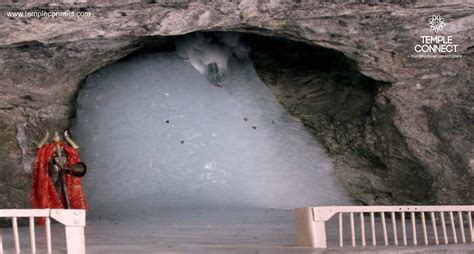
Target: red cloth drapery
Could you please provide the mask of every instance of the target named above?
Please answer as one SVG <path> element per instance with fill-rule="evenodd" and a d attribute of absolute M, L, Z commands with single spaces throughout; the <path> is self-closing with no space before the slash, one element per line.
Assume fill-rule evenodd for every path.
<path fill-rule="evenodd" d="M 48 164 L 54 153 L 56 144 L 59 144 L 67 154 L 67 162 L 65 166 L 68 167 L 77 163 L 80 162 L 78 151 L 64 143 L 60 142 L 53 142 L 44 145 L 38 150 L 34 165 L 34 170 L 32 188 L 30 200 L 32 208 L 65 208 L 64 202 L 57 192 L 51 179 L 48 174 Z M 70 174 L 65 175 L 67 189 L 70 199 L 71 209 L 87 209 L 87 203 L 83 191 L 81 183 L 81 179 Z M 45 220 L 39 220 L 40 225 Z"/>

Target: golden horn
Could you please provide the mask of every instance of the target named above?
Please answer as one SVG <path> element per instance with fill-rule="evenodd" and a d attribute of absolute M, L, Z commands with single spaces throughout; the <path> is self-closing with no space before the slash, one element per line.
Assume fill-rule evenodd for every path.
<path fill-rule="evenodd" d="M 79 146 L 74 142 L 70 136 L 69 132 L 67 129 L 64 133 L 64 137 L 65 139 L 71 146 L 72 147 L 77 150 L 78 148 L 79 150 Z"/>
<path fill-rule="evenodd" d="M 42 140 L 38 143 L 37 147 L 38 149 L 42 147 L 47 141 L 49 137 L 49 131 L 46 131 L 46 133 Z"/>

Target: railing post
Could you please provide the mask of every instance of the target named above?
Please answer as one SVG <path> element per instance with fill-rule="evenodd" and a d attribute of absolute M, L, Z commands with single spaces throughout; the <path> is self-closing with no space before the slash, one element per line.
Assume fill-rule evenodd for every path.
<path fill-rule="evenodd" d="M 350 214 L 350 221 L 351 237 L 351 242 L 353 247 L 356 246 L 355 234 L 354 221 L 354 214 L 352 211 Z"/>
<path fill-rule="evenodd" d="M 343 213 L 339 213 L 339 243 L 340 247 L 343 247 L 343 241 L 344 243 L 343 238 Z"/>
<path fill-rule="evenodd" d="M 75 209 L 66 210 L 62 209 L 51 209 L 51 217 L 63 224 L 65 227 L 66 238 L 67 244 L 67 254 L 85 254 L 85 238 L 84 234 L 85 220 L 86 215 L 85 210 Z"/>
<path fill-rule="evenodd" d="M 303 246 L 318 248 L 327 248 L 326 238 L 325 221 L 315 221 L 313 210 L 312 208 L 295 208 L 295 215 L 297 231 L 297 239 L 298 245 Z"/>
<path fill-rule="evenodd" d="M 35 225 L 34 218 L 35 217 L 31 216 L 29 218 L 30 239 L 31 251 L 32 253 L 36 253 L 36 242 L 35 229 Z"/>
<path fill-rule="evenodd" d="M 51 221 L 50 217 L 46 217 L 45 219 L 45 223 L 46 241 L 47 252 L 48 254 L 52 253 L 52 247 L 51 230 Z"/>
<path fill-rule="evenodd" d="M 76 226 L 66 226 L 65 229 L 66 233 L 67 247 L 67 253 L 70 254 L 85 254 L 85 242 L 84 231 L 84 227 Z"/>
<path fill-rule="evenodd" d="M 14 236 L 15 253 L 19 254 L 20 252 L 20 244 L 18 228 L 17 217 L 12 217 L 13 237 Z"/>
<path fill-rule="evenodd" d="M 0 254 L 3 254 L 3 237 L 2 228 L 0 228 Z"/>

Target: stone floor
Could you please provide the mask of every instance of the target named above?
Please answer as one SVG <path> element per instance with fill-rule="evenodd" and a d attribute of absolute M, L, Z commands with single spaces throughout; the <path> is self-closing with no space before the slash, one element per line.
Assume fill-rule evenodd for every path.
<path fill-rule="evenodd" d="M 359 253 L 418 253 L 422 252 L 435 253 L 474 253 L 474 244 L 456 244 L 433 246 L 375 247 L 337 247 L 337 236 L 335 221 L 331 222 L 328 227 L 329 248 L 325 250 L 306 248 L 296 246 L 294 222 L 292 212 L 279 210 L 235 210 L 231 211 L 205 211 L 165 212 L 153 219 L 130 218 L 121 220 L 113 219 L 89 220 L 86 229 L 86 237 L 87 253 L 240 253 L 278 253 L 344 253 L 348 252 Z M 53 232 L 53 247 L 55 253 L 65 253 L 65 245 L 63 230 L 60 224 L 54 224 L 52 228 Z M 29 253 L 28 227 L 20 227 L 20 234 L 23 253 Z M 38 253 L 44 253 L 44 231 L 41 227 L 36 229 Z M 11 229 L 4 229 L 4 245 L 7 250 L 13 249 L 11 234 Z M 382 241 L 381 233 L 377 231 L 380 245 Z M 349 244 L 349 238 L 346 234 L 346 240 L 345 245 Z M 366 228 L 366 233 L 369 240 L 369 232 Z M 409 234 L 407 239 L 411 239 Z"/>

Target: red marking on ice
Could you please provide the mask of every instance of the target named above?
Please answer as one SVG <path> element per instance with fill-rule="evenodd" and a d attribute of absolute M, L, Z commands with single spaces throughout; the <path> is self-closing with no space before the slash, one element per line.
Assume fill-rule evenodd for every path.
<path fill-rule="evenodd" d="M 216 84 L 218 83 L 214 84 L 211 85 L 221 88 L 223 88 L 223 85 L 221 84 Z"/>

